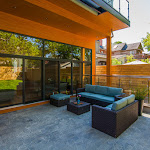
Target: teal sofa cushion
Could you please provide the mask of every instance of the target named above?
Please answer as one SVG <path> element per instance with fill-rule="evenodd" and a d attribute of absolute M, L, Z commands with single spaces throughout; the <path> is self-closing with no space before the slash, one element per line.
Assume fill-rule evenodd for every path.
<path fill-rule="evenodd" d="M 126 106 L 127 104 L 127 97 L 124 98 L 113 103 L 112 108 L 112 110 L 116 111 Z"/>
<path fill-rule="evenodd" d="M 95 93 L 95 91 L 96 85 L 86 84 L 85 87 L 85 91 L 88 92 Z"/>
<path fill-rule="evenodd" d="M 95 93 L 98 94 L 107 95 L 108 93 L 108 87 L 106 86 L 101 86 L 97 85 L 95 88 Z"/>
<path fill-rule="evenodd" d="M 127 97 L 127 104 L 129 104 L 133 102 L 134 102 L 135 98 L 135 95 L 133 94 Z"/>
<path fill-rule="evenodd" d="M 90 99 L 100 100 L 101 97 L 103 97 L 103 95 L 96 94 L 88 92 L 81 92 L 77 94 L 82 96 L 80 97 L 92 98 Z"/>
<path fill-rule="evenodd" d="M 124 91 L 122 90 L 124 89 L 120 88 L 108 87 L 108 90 L 107 95 L 109 96 L 113 96 L 114 97 L 116 95 L 122 95 L 120 94 Z"/>
<path fill-rule="evenodd" d="M 114 101 L 114 97 L 104 96 L 106 95 L 97 94 L 86 92 L 82 92 L 77 94 L 82 96 L 81 97 L 91 98 L 92 99 L 101 101 L 111 103 L 115 102 Z"/>
<path fill-rule="evenodd" d="M 57 100 L 62 100 L 70 98 L 70 95 L 63 94 L 59 93 L 61 94 L 55 94 L 50 96 L 50 98 Z"/>

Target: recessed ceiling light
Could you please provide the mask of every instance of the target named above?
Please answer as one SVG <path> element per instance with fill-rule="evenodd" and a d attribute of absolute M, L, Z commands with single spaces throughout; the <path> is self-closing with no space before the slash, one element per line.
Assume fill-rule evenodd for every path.
<path fill-rule="evenodd" d="M 16 9 L 18 7 L 14 6 L 12 8 Z"/>

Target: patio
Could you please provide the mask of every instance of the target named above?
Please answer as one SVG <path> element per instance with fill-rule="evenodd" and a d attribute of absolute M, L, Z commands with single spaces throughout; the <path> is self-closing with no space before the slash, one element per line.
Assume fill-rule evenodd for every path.
<path fill-rule="evenodd" d="M 150 146 L 148 140 L 150 136 L 150 115 L 144 114 L 120 136 L 116 139 L 95 129 L 91 128 L 91 111 L 78 116 L 66 110 L 66 106 L 58 108 L 48 104 L 39 106 L 0 115 L 0 149 L 3 150 L 58 150 L 71 150 L 69 149 L 76 150 L 101 150 L 99 149 L 107 150 L 111 149 L 117 150 L 115 149 L 123 150 L 127 149 L 130 150 L 134 149 L 139 150 L 148 150 Z"/>

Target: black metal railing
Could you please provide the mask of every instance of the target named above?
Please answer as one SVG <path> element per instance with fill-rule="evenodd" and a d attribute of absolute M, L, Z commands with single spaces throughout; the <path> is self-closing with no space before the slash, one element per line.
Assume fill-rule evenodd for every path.
<path fill-rule="evenodd" d="M 111 84 L 112 88 L 113 87 L 123 88 L 124 92 L 125 93 L 129 95 L 133 93 L 134 90 L 138 88 L 142 88 L 146 90 L 147 90 L 147 95 L 145 99 L 144 98 L 145 102 L 146 103 L 150 103 L 150 76 L 142 76 L 126 75 L 114 75 L 110 76 L 104 75 L 93 75 L 91 79 L 95 81 L 95 85 L 98 85 L 107 86 L 107 81 L 109 80 Z M 87 76 L 89 76 L 88 74 Z"/>
<path fill-rule="evenodd" d="M 104 1 L 109 4 L 109 5 L 115 9 L 120 13 L 127 18 L 128 18 L 129 21 L 129 8 L 130 10 L 129 5 L 129 1 L 127 0 L 102 0 Z"/>

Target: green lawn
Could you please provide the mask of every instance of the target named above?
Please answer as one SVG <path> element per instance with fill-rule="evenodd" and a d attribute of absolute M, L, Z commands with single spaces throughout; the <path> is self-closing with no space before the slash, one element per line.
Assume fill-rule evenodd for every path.
<path fill-rule="evenodd" d="M 17 85 L 19 85 L 19 82 L 24 82 L 21 80 L 0 80 L 0 90 L 16 90 L 17 89 Z"/>

